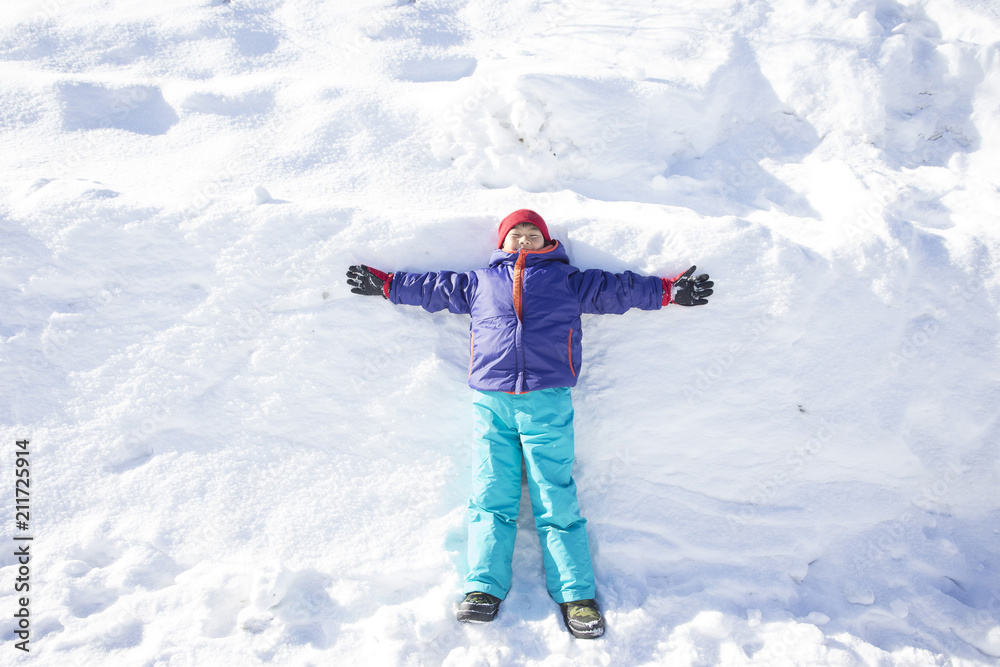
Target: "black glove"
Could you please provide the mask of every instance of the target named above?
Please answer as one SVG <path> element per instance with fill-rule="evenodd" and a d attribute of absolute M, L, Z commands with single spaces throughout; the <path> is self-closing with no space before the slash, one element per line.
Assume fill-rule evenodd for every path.
<path fill-rule="evenodd" d="M 385 292 L 385 285 L 390 276 L 384 272 L 374 269 L 365 265 L 354 265 L 349 267 L 347 274 L 347 283 L 352 286 L 351 292 L 356 294 L 367 295 L 378 295 L 388 298 Z"/>
<path fill-rule="evenodd" d="M 697 267 L 692 265 L 688 270 L 675 278 L 672 282 L 672 302 L 684 306 L 704 305 L 708 303 L 707 297 L 713 294 L 714 282 L 710 281 L 708 274 L 700 274 L 692 279 L 691 275 Z"/>

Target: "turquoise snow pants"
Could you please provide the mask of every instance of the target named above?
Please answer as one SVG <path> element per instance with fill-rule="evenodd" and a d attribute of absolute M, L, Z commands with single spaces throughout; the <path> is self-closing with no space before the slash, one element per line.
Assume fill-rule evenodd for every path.
<path fill-rule="evenodd" d="M 473 403 L 477 458 L 474 468 L 473 488 L 469 504 L 469 572 L 466 578 L 465 592 L 482 591 L 503 599 L 510 590 L 517 518 L 521 493 L 522 458 L 524 462 L 535 524 L 542 551 L 548 592 L 556 602 L 595 598 L 595 585 L 585 520 L 581 517 L 572 472 L 574 458 L 573 413 L 570 388 L 563 387 L 518 394 L 476 391 Z"/>

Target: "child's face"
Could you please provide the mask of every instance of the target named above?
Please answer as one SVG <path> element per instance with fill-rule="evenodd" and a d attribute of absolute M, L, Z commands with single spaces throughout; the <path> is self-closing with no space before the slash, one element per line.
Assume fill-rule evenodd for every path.
<path fill-rule="evenodd" d="M 540 230 L 535 225 L 527 224 L 517 226 L 510 231 L 505 238 L 502 249 L 507 252 L 517 252 L 521 249 L 536 251 L 542 249 L 545 245 L 545 240 Z"/>

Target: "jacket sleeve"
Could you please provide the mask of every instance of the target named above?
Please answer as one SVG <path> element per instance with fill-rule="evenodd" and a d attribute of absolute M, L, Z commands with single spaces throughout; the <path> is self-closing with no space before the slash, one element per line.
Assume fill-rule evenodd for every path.
<path fill-rule="evenodd" d="M 632 308 L 639 308 L 645 310 L 657 310 L 662 307 L 663 287 L 661 278 L 657 277 L 644 276 L 628 271 L 618 274 L 596 269 L 577 271 L 569 276 L 570 284 L 576 292 L 580 300 L 582 312 L 593 314 L 621 314 Z"/>
<path fill-rule="evenodd" d="M 470 301 L 475 289 L 476 281 L 474 273 L 460 273 L 448 271 L 420 273 L 394 272 L 388 296 L 391 303 L 420 306 L 431 312 L 447 309 L 452 313 L 465 314 L 470 313 Z"/>

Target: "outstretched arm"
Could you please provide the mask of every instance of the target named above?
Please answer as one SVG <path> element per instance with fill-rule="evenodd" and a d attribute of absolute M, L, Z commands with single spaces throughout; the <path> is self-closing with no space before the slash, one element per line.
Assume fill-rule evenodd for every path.
<path fill-rule="evenodd" d="M 645 310 L 655 310 L 661 307 L 663 292 L 660 278 L 642 275 L 629 271 L 618 274 L 597 269 L 590 269 L 583 271 L 577 271 L 569 276 L 570 283 L 576 292 L 580 300 L 582 312 L 593 314 L 621 314 L 632 308 L 639 308 Z"/>
<path fill-rule="evenodd" d="M 673 278 L 660 278 L 641 275 L 628 271 L 619 274 L 593 269 L 571 274 L 570 280 L 580 299 L 583 312 L 595 314 L 621 314 L 632 308 L 655 310 L 672 303 L 687 306 L 703 305 L 708 303 L 707 297 L 711 295 L 714 283 L 709 280 L 708 274 L 701 274 L 693 278 L 691 276 L 696 267 L 692 267 Z"/>
<path fill-rule="evenodd" d="M 347 275 L 349 284 L 353 293 L 364 295 L 380 295 L 396 304 L 420 306 L 431 312 L 447 309 L 454 313 L 470 313 L 470 299 L 475 287 L 475 279 L 473 273 L 458 273 L 450 271 L 432 272 L 422 274 L 403 272 L 386 273 L 364 265 L 350 266 Z"/>

